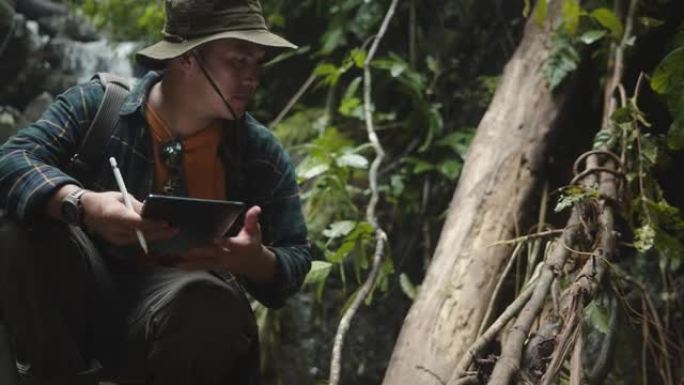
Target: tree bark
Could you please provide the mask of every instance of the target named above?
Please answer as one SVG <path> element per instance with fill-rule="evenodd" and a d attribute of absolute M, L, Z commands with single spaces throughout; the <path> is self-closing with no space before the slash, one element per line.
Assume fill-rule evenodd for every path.
<path fill-rule="evenodd" d="M 492 246 L 495 242 L 515 236 L 515 229 L 520 225 L 528 223 L 535 213 L 529 209 L 541 180 L 551 142 L 549 138 L 559 126 L 558 119 L 566 99 L 563 93 L 551 94 L 548 88 L 544 69 L 550 46 L 550 32 L 559 23 L 561 0 L 552 0 L 549 5 L 549 14 L 542 29 L 530 16 L 520 44 L 506 66 L 493 100 L 481 121 L 467 157 L 462 175 L 453 197 L 434 257 L 415 302 L 405 320 L 383 381 L 383 385 L 432 384 L 447 383 L 461 357 L 477 337 L 478 330 L 494 288 L 512 250 L 511 245 Z"/>

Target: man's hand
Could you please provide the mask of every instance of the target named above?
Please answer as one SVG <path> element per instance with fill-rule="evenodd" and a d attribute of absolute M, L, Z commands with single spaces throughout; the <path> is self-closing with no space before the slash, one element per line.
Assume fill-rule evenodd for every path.
<path fill-rule="evenodd" d="M 147 240 L 153 240 L 171 238 L 178 231 L 162 221 L 155 221 L 143 219 L 140 215 L 142 208 L 142 203 L 130 196 L 135 212 L 126 208 L 123 199 L 123 195 L 119 192 L 107 192 L 99 193 L 87 191 L 81 198 L 84 216 L 83 220 L 86 228 L 98 234 L 108 241 L 118 246 L 136 243 L 137 239 L 135 233 L 136 229 L 142 230 Z"/>
<path fill-rule="evenodd" d="M 178 267 L 190 270 L 201 270 L 212 269 L 227 270 L 234 273 L 243 275 L 256 283 L 268 283 L 272 281 L 275 275 L 276 267 L 276 255 L 263 245 L 260 226 L 257 219 L 262 209 L 258 206 L 252 206 L 245 215 L 244 226 L 236 237 L 223 237 L 215 240 L 215 244 L 209 247 L 194 249 L 176 259 L 174 265 Z"/>

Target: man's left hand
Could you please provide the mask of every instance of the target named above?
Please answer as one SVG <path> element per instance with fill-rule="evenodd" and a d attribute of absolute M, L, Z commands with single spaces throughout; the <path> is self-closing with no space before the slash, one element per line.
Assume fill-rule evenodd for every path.
<path fill-rule="evenodd" d="M 188 270 L 205 270 L 209 269 L 224 270 L 245 276 L 256 283 L 268 283 L 272 281 L 275 275 L 276 265 L 276 259 L 275 254 L 263 245 L 258 217 L 261 212 L 260 206 L 252 206 L 246 213 L 243 227 L 236 237 L 222 237 L 215 240 L 213 246 L 194 249 L 178 257 L 175 261 L 174 266 Z"/>

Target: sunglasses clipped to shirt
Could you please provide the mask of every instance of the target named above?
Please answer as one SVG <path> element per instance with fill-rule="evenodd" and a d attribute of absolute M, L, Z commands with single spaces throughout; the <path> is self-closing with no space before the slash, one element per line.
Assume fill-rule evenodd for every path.
<path fill-rule="evenodd" d="M 160 157 L 163 163 L 169 169 L 169 176 L 162 186 L 162 192 L 166 195 L 186 195 L 181 192 L 184 188 L 182 174 L 182 160 L 183 148 L 181 140 L 176 137 L 161 144 L 160 151 Z"/>

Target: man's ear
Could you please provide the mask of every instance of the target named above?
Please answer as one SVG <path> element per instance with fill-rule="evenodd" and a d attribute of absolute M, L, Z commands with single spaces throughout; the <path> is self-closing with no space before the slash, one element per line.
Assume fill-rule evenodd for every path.
<path fill-rule="evenodd" d="M 192 67 L 196 65 L 195 58 L 192 56 L 191 51 L 184 54 L 173 59 L 171 61 L 169 64 L 184 73 L 189 73 L 192 69 Z"/>

